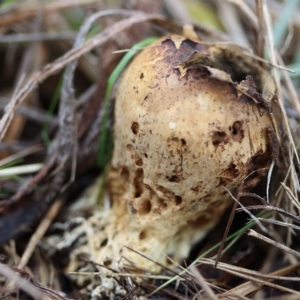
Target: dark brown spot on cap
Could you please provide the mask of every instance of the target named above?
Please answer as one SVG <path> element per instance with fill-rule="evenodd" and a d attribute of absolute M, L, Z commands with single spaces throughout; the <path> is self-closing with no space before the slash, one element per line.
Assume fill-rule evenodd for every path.
<path fill-rule="evenodd" d="M 137 122 L 133 122 L 131 126 L 131 129 L 134 134 L 137 134 L 139 130 L 139 124 Z"/>

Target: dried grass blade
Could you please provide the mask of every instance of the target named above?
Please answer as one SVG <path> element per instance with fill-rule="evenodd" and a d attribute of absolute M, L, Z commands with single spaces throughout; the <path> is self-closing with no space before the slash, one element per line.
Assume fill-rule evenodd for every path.
<path fill-rule="evenodd" d="M 248 233 L 248 235 L 259 239 L 272 245 L 275 246 L 280 249 L 295 256 L 300 259 L 300 253 L 288 247 L 273 240 L 262 235 L 251 229 L 250 229 Z"/>
<path fill-rule="evenodd" d="M 260 283 L 263 285 L 271 286 L 271 287 L 287 292 L 294 294 L 300 295 L 300 292 L 272 283 L 271 282 L 260 279 L 261 278 L 265 278 L 269 279 L 268 275 L 261 274 L 261 273 L 242 268 L 227 264 L 223 263 L 219 263 L 217 269 L 222 270 L 236 276 L 255 282 Z M 201 263 L 206 264 L 213 266 L 214 265 L 214 261 L 212 261 L 204 259 Z M 277 277 L 271 276 L 275 279 L 278 279 L 278 275 Z M 287 280 L 291 280 L 291 278 L 287 278 Z M 296 278 L 299 282 L 300 278 Z"/>
<path fill-rule="evenodd" d="M 215 294 L 211 288 L 208 284 L 204 277 L 202 276 L 198 269 L 194 266 L 191 269 L 191 271 L 193 275 L 198 282 L 200 286 L 201 286 L 203 290 L 206 294 L 207 299 L 213 300 L 217 300 L 218 298 Z"/>
<path fill-rule="evenodd" d="M 263 19 L 266 29 L 266 46 L 267 46 L 272 64 L 278 65 L 277 64 L 277 56 L 274 45 L 274 39 L 273 35 L 271 22 L 271 18 L 266 1 L 267 0 L 261 0 L 257 2 L 261 2 L 262 6 L 263 15 Z M 291 132 L 288 121 L 287 116 L 285 112 L 283 101 L 281 94 L 280 87 L 280 82 L 278 70 L 274 69 L 274 77 L 278 90 L 278 100 L 279 106 L 283 120 L 284 127 L 287 132 L 288 139 L 294 151 L 294 154 L 297 160 L 298 164 L 300 164 L 300 162 L 297 150 Z M 291 158 L 290 159 L 290 164 L 294 164 Z M 276 120 L 274 120 L 274 124 L 276 124 Z M 279 132 L 277 132 L 277 135 L 279 135 Z M 280 140 L 280 138 L 277 139 Z"/>
<path fill-rule="evenodd" d="M 300 227 L 293 224 L 291 224 L 287 222 L 283 222 L 272 219 L 258 218 L 258 220 L 269 223 L 285 227 L 297 230 L 300 230 Z"/>
<path fill-rule="evenodd" d="M 7 164 L 12 162 L 15 160 L 19 159 L 37 152 L 45 148 L 40 144 L 36 144 L 19 152 L 12 155 L 4 159 L 0 160 L 0 169 Z"/>
<path fill-rule="evenodd" d="M 18 265 L 18 268 L 22 269 L 26 266 L 28 262 L 34 251 L 37 244 L 43 236 L 60 210 L 60 209 L 64 203 L 63 199 L 58 198 L 52 205 L 49 209 L 34 233 L 31 237 L 24 252 Z"/>
<path fill-rule="evenodd" d="M 148 279 L 165 280 L 167 280 L 171 278 L 170 276 L 161 275 L 141 274 L 126 273 L 120 272 L 109 272 L 111 273 L 103 272 L 69 272 L 66 274 L 70 275 L 74 275 L 91 276 L 89 275 L 98 276 L 102 276 L 121 277 L 127 277 L 136 278 L 136 277 Z"/>
<path fill-rule="evenodd" d="M 299 217 L 288 212 L 280 208 L 274 206 L 268 205 L 255 205 L 253 206 L 247 206 L 247 209 L 250 210 L 256 210 L 258 209 L 270 211 L 275 211 L 283 215 L 288 217 L 294 221 L 298 223 L 300 223 L 300 217 Z M 240 208 L 236 210 L 238 211 L 242 211 L 242 209 Z"/>
<path fill-rule="evenodd" d="M 300 281 L 300 277 L 290 277 L 280 276 L 268 274 L 263 274 L 257 271 L 252 270 L 240 267 L 235 266 L 230 264 L 224 263 L 219 263 L 219 267 L 225 269 L 223 270 L 227 269 L 239 272 L 243 274 L 254 276 L 258 277 L 259 278 L 276 280 L 289 281 L 299 282 Z M 214 261 L 210 259 L 203 259 L 200 263 L 200 264 L 204 264 L 213 265 L 214 263 Z M 299 264 L 296 264 L 296 266 L 300 266 Z"/>
<path fill-rule="evenodd" d="M 256 0 L 256 9 L 257 21 L 256 42 L 256 52 L 259 57 L 264 57 L 265 35 L 264 37 L 265 28 L 265 25 L 263 19 L 263 8 L 262 1 L 260 0 Z"/>
<path fill-rule="evenodd" d="M 236 5 L 242 12 L 252 24 L 253 27 L 257 30 L 258 30 L 258 19 L 254 12 L 253 11 L 249 6 L 248 4 L 243 1 L 237 0 L 227 0 L 227 1 L 232 3 Z"/>
<path fill-rule="evenodd" d="M 7 130 L 8 130 L 9 126 L 13 119 L 14 113 L 18 105 L 17 100 L 16 102 L 18 92 L 21 88 L 22 85 L 25 78 L 25 74 L 22 74 L 17 84 L 12 96 L 12 100 L 7 104 L 4 110 L 4 113 L 0 121 L 0 142 L 2 141 L 4 137 Z M 21 100 L 25 100 L 26 96 Z"/>
<path fill-rule="evenodd" d="M 269 286 L 273 288 L 277 289 L 294 294 L 299 295 L 300 297 L 300 292 L 275 284 L 272 283 L 268 281 L 262 280 L 254 276 L 246 275 L 242 273 L 225 268 L 219 267 L 217 268 L 224 271 L 225 271 L 231 274 L 248 280 L 259 283 L 263 285 Z"/>
<path fill-rule="evenodd" d="M 23 290 L 35 299 L 38 300 L 45 300 L 50 298 L 44 296 L 43 293 L 40 292 L 38 288 L 33 285 L 32 283 L 25 279 L 21 277 L 20 276 L 19 274 L 9 267 L 1 263 L 0 264 L 0 274 L 1 274 L 8 279 L 11 284 L 12 282 L 16 284 L 19 288 Z"/>
<path fill-rule="evenodd" d="M 288 197 L 294 205 L 298 210 L 299 212 L 300 210 L 300 205 L 298 201 L 297 196 L 294 194 L 293 193 L 291 189 L 282 182 L 281 184 L 286 192 L 286 193 Z"/>
<path fill-rule="evenodd" d="M 36 15 L 37 7 L 34 0 L 30 5 L 27 0 L 24 4 L 15 6 L 15 9 L 5 14 L 1 14 L 0 23 L 0 27 L 25 20 L 33 17 Z M 58 11 L 70 8 L 77 6 L 94 6 L 98 5 L 96 0 L 78 0 L 68 1 L 70 0 L 63 1 L 59 0 L 57 1 L 45 4 L 44 13 L 49 13 Z"/>
<path fill-rule="evenodd" d="M 219 296 L 220 300 L 228 297 L 232 295 L 245 296 L 254 292 L 260 289 L 261 289 L 262 285 L 251 281 L 240 285 L 220 295 Z M 276 271 L 269 274 L 269 275 L 274 276 L 278 276 L 291 273 L 292 272 L 296 271 L 300 266 L 300 262 L 299 264 L 293 265 Z"/>

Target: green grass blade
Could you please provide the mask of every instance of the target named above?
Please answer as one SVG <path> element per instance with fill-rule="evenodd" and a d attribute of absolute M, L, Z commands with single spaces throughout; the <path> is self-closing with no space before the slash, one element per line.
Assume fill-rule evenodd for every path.
<path fill-rule="evenodd" d="M 127 52 L 114 70 L 111 74 L 108 80 L 105 98 L 104 107 L 104 112 L 102 126 L 102 133 L 100 139 L 100 143 L 99 148 L 97 165 L 102 168 L 104 168 L 109 158 L 110 153 L 106 153 L 107 147 L 107 132 L 108 110 L 108 106 L 111 93 L 114 84 L 117 79 L 121 73 L 138 50 L 149 45 L 158 39 L 155 37 L 150 37 L 134 45 L 131 50 Z"/>
<path fill-rule="evenodd" d="M 0 170 L 11 167 L 23 162 L 23 158 L 19 158 L 19 159 L 14 160 L 0 167 Z"/>

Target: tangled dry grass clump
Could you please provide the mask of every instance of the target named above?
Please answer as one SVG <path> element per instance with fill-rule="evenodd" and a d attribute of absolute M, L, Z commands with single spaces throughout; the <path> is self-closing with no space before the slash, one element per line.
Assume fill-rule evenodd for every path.
<path fill-rule="evenodd" d="M 299 29 L 297 1 L 169 1 L 117 1 L 101 2 L 90 0 L 44 2 L 29 0 L 0 2 L 0 106 L 1 110 L 0 131 L 0 298 L 7 299 L 295 299 L 300 298 L 299 197 L 300 102 L 299 97 Z M 208 15 L 210 27 L 202 23 Z M 161 38 L 155 45 L 151 37 Z M 126 65 L 136 53 L 132 64 Z M 217 115 L 210 119 L 217 109 Z"/>

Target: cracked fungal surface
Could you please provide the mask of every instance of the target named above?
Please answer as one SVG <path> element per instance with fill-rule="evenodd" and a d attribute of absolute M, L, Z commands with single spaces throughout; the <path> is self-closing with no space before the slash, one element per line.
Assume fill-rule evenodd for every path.
<path fill-rule="evenodd" d="M 138 54 L 125 72 L 118 88 L 115 111 L 114 148 L 108 182 L 112 206 L 107 216 L 107 224 L 99 235 L 99 243 L 105 241 L 104 246 L 94 252 L 93 260 L 100 262 L 109 257 L 111 262 L 118 260 L 121 255 L 134 264 L 155 272 L 160 271 L 160 266 L 122 246 L 127 245 L 158 263 L 166 264 L 166 258 L 162 253 L 172 256 L 177 262 L 186 258 L 193 244 L 203 237 L 218 221 L 223 211 L 233 202 L 227 190 L 234 193 L 243 183 L 246 189 L 254 186 L 268 167 L 272 159 L 272 150 L 270 134 L 273 128 L 270 116 L 270 103 L 274 99 L 261 96 L 276 97 L 275 87 L 268 73 L 259 66 L 255 61 L 231 46 L 216 46 L 189 40 L 179 36 L 170 36 L 162 39 L 156 43 L 155 47 L 149 47 Z M 265 171 L 257 171 L 263 167 Z"/>

